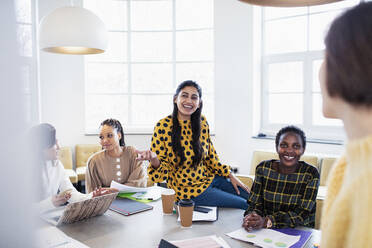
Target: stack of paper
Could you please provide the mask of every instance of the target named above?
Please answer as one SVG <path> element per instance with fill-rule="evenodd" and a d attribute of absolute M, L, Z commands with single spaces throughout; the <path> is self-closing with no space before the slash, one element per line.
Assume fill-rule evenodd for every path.
<path fill-rule="evenodd" d="M 230 248 L 230 246 L 220 237 L 215 236 L 217 235 L 210 235 L 212 236 L 207 236 L 189 239 L 175 241 L 171 241 L 169 242 L 173 244 L 180 248 Z"/>
<path fill-rule="evenodd" d="M 290 247 L 295 244 L 299 241 L 301 236 L 297 235 L 298 236 L 284 234 L 284 233 L 269 229 L 264 229 L 254 230 L 248 233 L 243 227 L 238 230 L 225 234 L 233 238 L 251 243 L 264 248 Z"/>
<path fill-rule="evenodd" d="M 134 187 L 121 184 L 115 181 L 112 181 L 110 185 L 111 188 L 115 188 L 119 190 L 119 192 L 128 193 L 144 192 L 148 192 L 149 190 L 153 188 L 154 187 Z"/>

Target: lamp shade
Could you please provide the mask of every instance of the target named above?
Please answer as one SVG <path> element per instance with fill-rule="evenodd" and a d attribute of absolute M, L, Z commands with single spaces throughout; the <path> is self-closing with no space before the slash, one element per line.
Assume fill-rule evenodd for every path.
<path fill-rule="evenodd" d="M 49 52 L 67 54 L 94 54 L 103 53 L 107 47 L 107 31 L 103 22 L 95 14 L 88 10 L 80 7 L 63 7 L 55 10 L 41 20 L 39 30 L 39 41 L 40 49 Z"/>
<path fill-rule="evenodd" d="M 340 1 L 344 1 L 342 0 L 238 0 L 240 1 L 248 3 L 255 5 L 263 6 L 280 7 L 296 7 L 307 6 L 318 5 L 336 2 Z"/>

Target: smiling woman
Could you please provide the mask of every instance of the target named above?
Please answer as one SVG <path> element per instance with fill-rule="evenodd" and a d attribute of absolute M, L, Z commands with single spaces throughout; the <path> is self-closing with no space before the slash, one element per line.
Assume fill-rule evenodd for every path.
<path fill-rule="evenodd" d="M 269 160 L 261 162 L 256 168 L 255 179 L 248 201 L 249 206 L 245 214 L 243 222 L 243 227 L 249 231 L 255 229 L 275 227 L 277 228 L 303 226 L 314 227 L 315 223 L 316 199 L 319 183 L 319 173 L 315 167 L 299 160 L 305 151 L 306 143 L 306 138 L 304 132 L 300 129 L 294 126 L 288 126 L 283 128 L 277 133 L 275 142 L 279 160 Z"/>
<path fill-rule="evenodd" d="M 173 99 L 173 114 L 166 117 L 160 120 L 155 127 L 151 145 L 151 150 L 141 152 L 139 159 L 151 161 L 148 170 L 149 178 L 155 182 L 167 181 L 167 187 L 175 190 L 176 194 L 177 200 L 186 199 L 192 199 L 196 205 L 216 206 L 246 209 L 247 205 L 246 201 L 249 190 L 241 181 L 232 174 L 230 166 L 221 164 L 210 138 L 209 127 L 208 123 L 205 117 L 201 115 L 203 105 L 201 88 L 196 82 L 189 80 L 181 83 L 178 87 Z"/>

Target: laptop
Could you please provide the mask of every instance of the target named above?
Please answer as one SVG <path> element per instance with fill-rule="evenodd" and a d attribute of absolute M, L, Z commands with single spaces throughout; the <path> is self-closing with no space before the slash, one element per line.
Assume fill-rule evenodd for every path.
<path fill-rule="evenodd" d="M 47 211 L 41 214 L 41 218 L 50 223 L 54 225 L 59 226 L 63 224 L 67 224 L 97 216 L 104 214 L 110 206 L 115 199 L 118 193 L 113 193 L 96 197 L 82 201 L 67 204 L 67 205 L 55 208 Z"/>

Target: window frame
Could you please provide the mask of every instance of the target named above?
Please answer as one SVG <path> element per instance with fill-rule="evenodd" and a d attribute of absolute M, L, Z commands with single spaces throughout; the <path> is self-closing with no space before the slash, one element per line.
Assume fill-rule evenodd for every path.
<path fill-rule="evenodd" d="M 22 82 L 26 83 L 23 88 L 23 93 L 26 99 L 24 108 L 25 108 L 26 117 L 25 122 L 30 126 L 40 122 L 40 112 L 41 114 L 40 105 L 40 95 L 39 88 L 40 88 L 38 63 L 39 59 L 39 54 L 37 42 L 38 42 L 37 36 L 38 30 L 37 20 L 36 1 L 34 0 L 28 0 L 30 5 L 30 21 L 22 21 L 16 20 L 17 34 L 17 40 L 18 36 L 19 28 L 21 25 L 30 27 L 31 43 L 31 55 L 23 55 L 19 50 L 19 59 L 21 63 L 21 68 L 20 72 L 23 76 L 23 68 L 27 68 L 28 73 L 27 78 L 22 78 Z M 17 8 L 17 1 L 14 1 L 15 9 Z M 23 45 L 22 42 L 18 45 Z"/>
<path fill-rule="evenodd" d="M 254 38 L 254 48 L 259 50 L 254 58 L 254 62 L 259 64 L 254 71 L 257 75 L 254 80 L 258 81 L 256 88 L 256 92 L 260 97 L 259 101 L 261 110 L 256 122 L 256 131 L 269 137 L 273 137 L 280 128 L 284 126 L 293 124 L 303 129 L 311 141 L 311 139 L 326 143 L 331 142 L 342 142 L 346 137 L 342 126 L 330 125 L 317 125 L 313 124 L 313 95 L 321 92 L 313 90 L 313 61 L 324 60 L 324 50 L 310 50 L 309 23 L 310 15 L 348 9 L 342 8 L 335 10 L 328 10 L 316 12 L 311 12 L 308 6 L 306 13 L 300 16 L 306 16 L 307 20 L 307 38 L 306 51 L 298 52 L 292 52 L 276 54 L 265 54 L 265 21 L 284 19 L 289 17 L 282 17 L 265 20 L 264 7 L 254 7 L 254 20 L 256 28 L 260 30 L 261 34 Z M 303 71 L 302 112 L 302 124 L 288 123 L 270 123 L 269 118 L 269 95 L 268 68 L 271 63 L 279 63 L 292 62 L 295 61 L 302 62 Z"/>
<path fill-rule="evenodd" d="M 110 32 L 116 32 L 125 33 L 127 37 L 127 45 L 126 49 L 127 55 L 127 60 L 124 62 L 117 62 L 127 67 L 128 85 L 127 92 L 123 93 L 93 93 L 88 91 L 87 72 L 87 65 L 90 63 L 104 64 L 102 63 L 116 63 L 111 61 L 92 61 L 84 60 L 85 73 L 84 86 L 85 106 L 87 106 L 87 99 L 89 95 L 119 95 L 128 96 L 128 105 L 126 109 L 128 112 L 128 123 L 123 123 L 125 126 L 125 133 L 138 135 L 145 134 L 152 134 L 155 124 L 147 126 L 134 126 L 133 121 L 133 114 L 131 110 L 132 104 L 132 96 L 168 96 L 172 98 L 174 93 L 173 91 L 145 92 L 134 92 L 132 86 L 133 82 L 132 75 L 132 65 L 141 64 L 170 64 L 172 67 L 172 89 L 175 89 L 180 82 L 177 81 L 177 65 L 188 63 L 186 64 L 201 63 L 210 64 L 213 69 L 215 64 L 214 53 L 212 60 L 199 60 L 181 61 L 176 59 L 177 33 L 191 31 L 211 31 L 214 37 L 214 19 L 213 22 L 212 27 L 202 28 L 176 29 L 176 0 L 154 0 L 157 1 L 167 1 L 172 3 L 172 28 L 168 30 L 133 30 L 131 27 L 131 2 L 142 1 L 155 1 L 153 0 L 119 0 L 127 3 L 126 18 L 127 24 L 125 30 L 107 30 Z M 172 34 L 172 57 L 170 61 L 160 61 L 144 62 L 134 61 L 131 52 L 132 46 L 131 42 L 133 33 L 153 33 L 155 32 L 167 32 Z M 86 107 L 84 112 L 85 118 L 84 130 L 86 135 L 94 135 L 98 134 L 98 128 L 89 128 L 87 125 L 87 113 Z M 214 93 L 214 88 L 211 92 L 203 88 L 203 99 L 205 95 L 212 97 Z M 212 122 L 211 128 L 213 131 L 214 127 Z M 170 112 L 163 117 L 172 113 Z M 214 85 L 214 77 L 212 81 Z M 213 70 L 213 77 L 214 75 L 214 68 Z"/>

